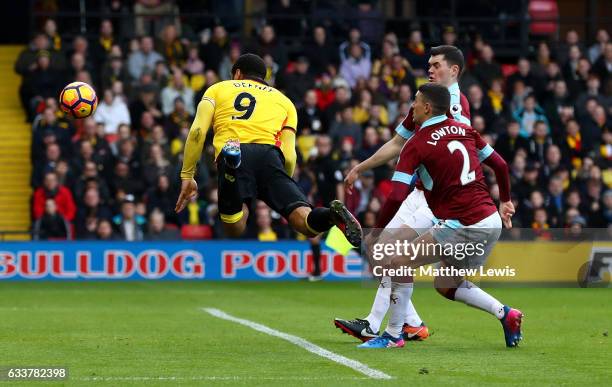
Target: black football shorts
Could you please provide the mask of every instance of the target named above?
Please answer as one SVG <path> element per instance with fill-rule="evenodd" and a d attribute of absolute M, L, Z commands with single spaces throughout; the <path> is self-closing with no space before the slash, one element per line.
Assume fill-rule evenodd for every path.
<path fill-rule="evenodd" d="M 305 206 L 312 207 L 307 201 L 306 197 L 297 184 L 286 172 L 284 168 L 284 156 L 278 147 L 266 144 L 241 143 L 241 162 L 236 174 L 243 203 L 247 204 L 248 208 L 252 211 L 256 199 L 262 200 L 271 208 L 286 218 L 296 208 Z M 225 172 L 225 164 L 220 156 L 218 160 L 219 192 L 218 190 L 219 210 L 220 214 L 232 214 L 231 208 L 237 208 L 226 201 L 228 196 L 223 194 L 221 180 Z"/>

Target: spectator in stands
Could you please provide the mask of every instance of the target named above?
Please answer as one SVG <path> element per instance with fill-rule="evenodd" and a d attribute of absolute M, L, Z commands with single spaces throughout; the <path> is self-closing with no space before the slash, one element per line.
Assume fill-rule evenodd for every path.
<path fill-rule="evenodd" d="M 550 96 L 545 104 L 544 110 L 546 115 L 550 121 L 554 136 L 559 136 L 562 128 L 561 112 L 566 107 L 571 107 L 573 104 L 573 100 L 570 96 L 565 81 L 561 80 L 555 82 L 552 96 Z"/>
<path fill-rule="evenodd" d="M 128 108 L 122 98 L 115 96 L 112 90 L 108 89 L 104 91 L 104 97 L 98 107 L 94 116 L 97 123 L 104 123 L 106 138 L 111 143 L 115 141 L 117 137 L 117 131 L 120 124 L 131 124 L 131 120 Z"/>
<path fill-rule="evenodd" d="M 609 94 L 609 87 L 610 77 L 612 73 L 612 42 L 608 42 L 605 46 L 603 53 L 599 57 L 594 64 L 593 71 L 598 74 L 601 81 L 604 86 L 608 89 L 607 93 Z"/>
<path fill-rule="evenodd" d="M 180 96 L 185 104 L 185 108 L 190 115 L 195 115 L 194 100 L 194 94 L 192 89 L 185 84 L 182 71 L 178 70 L 173 73 L 171 84 L 161 90 L 161 101 L 162 113 L 166 116 L 170 115 L 174 109 L 175 100 Z"/>
<path fill-rule="evenodd" d="M 129 28 L 121 31 L 107 19 L 100 22 L 100 34 L 88 44 L 82 36 L 75 37 L 72 47 L 63 47 L 53 21 L 46 22 L 45 34 L 35 37 L 30 48 L 21 54 L 15 69 L 24 76 L 24 87 L 32 87 L 32 73 L 43 73 L 34 89 L 37 96 L 29 112 L 34 123 L 32 135 L 33 184 L 37 192 L 46 172 L 55 172 L 59 186 L 65 185 L 76 201 L 77 238 L 114 238 L 110 225 L 92 208 L 108 207 L 112 214 L 121 213 L 123 201 L 132 195 L 136 228 L 143 232 L 144 219 L 160 208 L 164 218 L 151 219 L 151 231 L 165 233 L 163 223 L 210 224 L 215 238 L 223 235 L 218 219 L 217 192 L 210 178 L 217 173 L 208 145 L 196 174 L 203 199 L 193 201 L 179 217 L 173 211 L 172 183 L 179 170 L 183 147 L 197 103 L 210 85 L 229 77 L 231 67 L 242 51 L 239 45 L 231 42 L 223 25 L 214 26 L 209 40 L 203 32 L 199 53 L 194 49 L 186 56 L 186 48 L 199 43 L 182 38 L 173 15 L 146 27 L 147 33 L 131 41 Z M 474 39 L 474 51 L 465 54 L 471 69 L 460 84 L 470 99 L 473 127 L 510 162 L 513 194 L 517 203 L 516 224 L 536 227 L 544 238 L 551 235 L 545 228 L 566 226 L 581 232 L 583 227 L 606 227 L 610 221 L 610 206 L 606 202 L 612 159 L 612 131 L 610 124 L 612 44 L 606 31 L 599 31 L 595 45 L 588 51 L 575 32 L 569 32 L 560 54 L 557 46 L 537 41 L 534 62 L 505 56 L 505 63 L 519 67 L 517 73 L 505 78 L 493 56 L 498 47 L 489 45 L 487 31 Z M 351 28 L 348 39 L 337 51 L 330 38 L 346 27 L 336 22 L 312 27 L 312 41 L 304 44 L 299 40 L 292 41 L 292 62 L 287 65 L 288 51 L 280 40 L 289 37 L 268 26 L 263 27 L 257 41 L 247 51 L 260 51 L 267 66 L 266 82 L 282 87 L 298 106 L 298 145 L 300 156 L 294 177 L 312 202 L 342 198 L 342 173 L 360 160 L 368 157 L 393 136 L 393 130 L 409 112 L 415 88 L 414 70 L 427 58 L 419 31 L 411 35 L 413 67 L 398 51 L 398 37 L 392 32 L 372 40 L 370 31 Z M 66 58 L 70 59 L 70 80 L 93 81 L 103 101 L 106 91 L 128 104 L 131 125 L 102 121 L 98 126 L 92 118 L 72 122 L 57 108 L 57 96 L 61 83 L 54 88 L 44 84 L 53 80 L 48 71 L 66 75 Z M 359 212 L 365 226 L 371 223 L 388 193 L 392 162 L 359 179 L 364 191 L 347 198 L 347 205 Z M 267 208 L 258 210 L 278 239 L 286 236 L 287 230 Z M 462 45 L 453 28 L 441 30 L 446 44 Z M 193 32 L 209 26 L 207 20 L 191 25 L 182 36 L 193 39 Z M 113 1 L 107 15 L 122 15 L 126 8 Z M 108 129 L 116 131 L 117 140 L 109 145 L 104 136 Z M 162 5 L 159 0 L 140 0 L 137 7 Z M 152 37 L 161 33 L 160 53 L 154 52 Z M 279 9 L 297 9 L 295 2 L 283 2 Z M 429 40 L 438 40 L 439 30 L 427 30 Z M 124 62 L 121 43 L 128 43 L 129 54 Z M 257 222 L 252 223 L 249 236 L 258 237 Z M 378 59 L 370 64 L 370 43 Z M 498 187 L 493 183 L 489 190 L 498 199 Z M 106 102 L 101 102 L 98 114 L 104 114 Z M 304 26 L 296 24 L 289 29 L 301 30 Z M 48 99 L 38 93 L 46 88 Z M 365 6 L 364 11 L 375 11 L 375 7 Z M 47 61 L 40 68 L 35 61 Z"/>
<path fill-rule="evenodd" d="M 350 102 L 351 94 L 351 90 L 347 87 L 342 86 L 335 88 L 334 100 L 328 107 L 325 112 L 325 121 L 329 126 L 335 120 L 339 119 L 340 112 L 346 108 L 351 106 Z"/>
<path fill-rule="evenodd" d="M 339 118 L 332 123 L 330 129 L 329 134 L 333 142 L 333 146 L 337 148 L 346 137 L 351 138 L 356 150 L 360 149 L 362 138 L 361 127 L 354 121 L 353 108 L 347 105 L 342 111 Z M 326 150 L 326 146 L 322 145 L 322 148 Z"/>
<path fill-rule="evenodd" d="M 144 182 L 146 186 L 152 186 L 156 184 L 160 175 L 168 175 L 172 174 L 172 167 L 169 161 L 164 155 L 162 148 L 159 144 L 152 144 L 149 149 L 150 149 L 148 157 L 144 165 Z"/>
<path fill-rule="evenodd" d="M 96 233 L 96 239 L 104 241 L 114 241 L 120 239 L 118 235 L 114 231 L 111 222 L 105 219 L 103 219 L 98 222 Z"/>
<path fill-rule="evenodd" d="M 151 214 L 155 210 L 160 211 L 164 216 L 164 221 L 174 224 L 178 223 L 177 215 L 174 210 L 174 206 L 176 201 L 176 194 L 170 185 L 169 179 L 167 175 L 160 175 L 157 180 L 156 185 L 148 189 L 145 195 L 145 201 L 147 208 L 147 213 Z"/>
<path fill-rule="evenodd" d="M 260 56 L 270 55 L 281 68 L 284 68 L 287 62 L 287 51 L 283 43 L 277 39 L 273 25 L 267 24 L 262 28 L 258 38 L 250 47 L 247 51 L 255 53 Z"/>
<path fill-rule="evenodd" d="M 501 65 L 494 60 L 494 52 L 491 46 L 487 44 L 484 44 L 480 52 L 480 59 L 471 71 L 484 88 L 489 88 L 493 80 L 502 77 Z"/>
<path fill-rule="evenodd" d="M 137 154 L 136 146 L 133 141 L 129 140 L 122 140 L 119 144 L 118 148 L 117 161 L 123 162 L 129 166 L 130 170 L 130 176 L 136 178 L 140 177 L 141 169 L 141 164 L 140 159 L 141 155 Z"/>
<path fill-rule="evenodd" d="M 113 223 L 117 232 L 122 239 L 128 241 L 142 241 L 144 238 L 144 229 L 146 222 L 144 218 L 136 213 L 135 196 L 127 194 L 125 197 L 121 205 L 121 212 L 113 218 Z"/>
<path fill-rule="evenodd" d="M 57 29 L 57 24 L 55 20 L 50 18 L 46 20 L 42 30 L 49 40 L 49 48 L 54 51 L 62 51 L 62 38 Z"/>
<path fill-rule="evenodd" d="M 313 75 L 318 76 L 326 72 L 330 64 L 337 65 L 339 62 L 337 49 L 330 41 L 327 36 L 327 32 L 324 26 L 318 25 L 313 30 L 312 41 L 306 44 L 305 49 L 305 55 L 310 61 L 310 70 Z"/>
<path fill-rule="evenodd" d="M 93 43 L 91 48 L 93 61 L 96 68 L 102 68 L 103 65 L 107 60 L 111 52 L 113 45 L 117 43 L 114 34 L 114 28 L 110 19 L 103 19 L 100 23 L 98 39 Z"/>
<path fill-rule="evenodd" d="M 271 241 L 276 241 L 280 238 L 272 227 L 272 219 L 270 213 L 270 209 L 266 207 L 256 209 L 257 240 L 262 241 L 270 242 Z"/>
<path fill-rule="evenodd" d="M 131 122 L 137 123 L 141 121 L 145 112 L 148 112 L 152 120 L 156 119 L 161 120 L 163 116 L 155 86 L 151 84 L 143 85 L 139 88 L 138 99 L 130 104 L 129 108 L 131 120 Z"/>
<path fill-rule="evenodd" d="M 586 202 L 588 203 L 588 207 L 586 211 L 586 218 L 587 218 L 589 227 L 595 228 L 606 227 L 603 211 L 602 194 L 603 186 L 601 180 L 601 175 L 597 178 L 591 178 L 587 183 Z"/>
<path fill-rule="evenodd" d="M 490 127 L 494 123 L 495 119 L 495 113 L 492 107 L 488 98 L 484 98 L 484 94 L 480 85 L 476 84 L 470 86 L 468 93 L 468 97 L 470 105 L 470 112 L 471 116 L 479 115 L 483 117 L 486 125 Z"/>
<path fill-rule="evenodd" d="M 43 33 L 37 33 L 34 37 L 29 46 L 20 53 L 15 64 L 15 71 L 22 76 L 22 81 L 19 92 L 21 101 L 25 111 L 29 113 L 28 118 L 30 122 L 35 117 L 31 110 L 30 103 L 32 96 L 30 78 L 32 73 L 36 72 L 40 68 L 39 58 L 44 56 L 48 57 L 50 71 L 55 73 L 64 71 L 65 65 L 65 59 L 61 53 L 51 49 L 48 37 Z"/>
<path fill-rule="evenodd" d="M 541 80 L 533 74 L 529 60 L 526 58 L 520 58 L 517 63 L 518 71 L 508 77 L 507 83 L 508 91 L 513 91 L 516 82 L 520 81 L 531 91 L 538 95 L 542 92 L 543 86 Z"/>
<path fill-rule="evenodd" d="M 161 146 L 162 156 L 167 159 L 170 155 L 170 149 L 166 135 L 164 129 L 160 124 L 156 124 L 153 128 L 150 134 L 144 141 L 142 148 L 144 156 L 150 154 L 151 146 L 156 145 Z"/>
<path fill-rule="evenodd" d="M 561 178 L 557 177 L 550 178 L 546 200 L 547 206 L 547 211 L 550 216 L 552 227 L 563 227 L 563 216 L 565 209 L 565 196 L 563 192 L 563 182 Z"/>
<path fill-rule="evenodd" d="M 585 52 L 584 47 L 580 40 L 580 37 L 576 30 L 572 29 L 566 32 L 565 41 L 559 43 L 556 52 L 557 60 L 561 63 L 565 63 L 568 59 L 570 50 L 572 46 L 577 46 L 581 52 Z"/>
<path fill-rule="evenodd" d="M 317 93 L 313 90 L 309 90 L 305 93 L 303 106 L 297 111 L 298 115 L 298 132 L 301 134 L 312 134 L 327 133 L 328 128 L 323 126 L 323 115 L 317 105 Z"/>
<path fill-rule="evenodd" d="M 69 156 L 72 150 L 71 138 L 73 134 L 74 128 L 67 121 L 59 119 L 54 107 L 47 107 L 44 110 L 34 129 L 32 143 L 32 154 L 33 160 L 40 160 L 47 145 L 51 143 L 55 143 L 59 145 L 63 155 Z"/>
<path fill-rule="evenodd" d="M 154 51 L 153 39 L 149 36 L 143 36 L 138 45 L 135 46 L 133 51 L 128 55 L 128 70 L 133 80 L 138 80 L 144 71 L 153 71 L 156 63 L 163 60 L 163 58 L 158 52 Z"/>
<path fill-rule="evenodd" d="M 71 236 L 70 225 L 57 211 L 57 207 L 55 201 L 52 199 L 47 199 L 44 204 L 44 214 L 34 222 L 33 231 L 33 240 L 55 240 L 72 239 Z"/>
<path fill-rule="evenodd" d="M 143 182 L 140 180 L 138 175 L 131 176 L 129 164 L 120 160 L 116 164 L 114 170 L 114 174 L 111 180 L 111 193 L 115 198 L 119 192 L 136 195 L 140 195 L 144 189 Z"/>
<path fill-rule="evenodd" d="M 24 74 L 24 80 L 22 88 L 22 95 L 27 107 L 26 111 L 30 113 L 30 117 L 33 117 L 38 104 L 42 103 L 45 98 L 57 96 L 58 92 L 61 88 L 61 78 L 59 73 L 51 67 L 50 54 L 48 51 L 41 51 L 37 54 L 37 58 L 33 69 Z"/>
<path fill-rule="evenodd" d="M 370 45 L 366 42 L 362 40 L 361 31 L 357 28 L 354 27 L 349 30 L 349 34 L 348 39 L 340 44 L 339 49 L 339 58 L 341 62 L 347 59 L 350 55 L 351 44 L 357 44 L 361 46 L 363 52 L 371 52 Z"/>
<path fill-rule="evenodd" d="M 420 30 L 413 30 L 410 34 L 406 50 L 404 55 L 413 70 L 415 76 L 425 76 L 428 68 L 428 54 L 422 39 L 422 35 Z"/>
<path fill-rule="evenodd" d="M 570 76 L 565 78 L 568 80 L 568 87 L 574 100 L 579 95 L 587 90 L 587 83 L 589 75 L 591 69 L 591 65 L 587 58 L 581 57 L 578 61 L 576 70 Z"/>
<path fill-rule="evenodd" d="M 62 159 L 62 155 L 61 150 L 59 146 L 56 142 L 50 142 L 46 147 L 44 158 L 39 160 L 35 160 L 33 167 L 32 176 L 32 182 L 34 187 L 38 187 L 42 184 L 44 176 L 47 172 L 51 172 L 54 171 L 58 164 Z"/>
<path fill-rule="evenodd" d="M 138 16 L 134 17 L 136 34 L 140 36 L 152 34 L 156 35 L 159 34 L 163 27 L 169 24 L 173 24 L 179 32 L 180 30 L 179 9 L 174 0 L 136 0 L 133 7 L 134 14 Z"/>
<path fill-rule="evenodd" d="M 359 79 L 368 79 L 371 69 L 371 60 L 369 51 L 363 51 L 363 46 L 358 43 L 352 43 L 349 48 L 349 55 L 341 60 L 340 70 L 340 74 L 348 83 L 351 88 L 355 87 L 356 84 Z"/>
<path fill-rule="evenodd" d="M 603 204 L 602 213 L 604 222 L 608 225 L 605 227 L 609 227 L 612 223 L 612 189 L 607 189 L 603 195 L 603 201 L 602 199 Z"/>
<path fill-rule="evenodd" d="M 309 73 L 309 59 L 305 56 L 298 57 L 294 67 L 295 68 L 293 72 L 286 74 L 277 80 L 277 86 L 285 91 L 286 96 L 300 105 L 299 101 L 302 101 L 306 92 L 315 86 L 315 79 L 313 75 Z"/>
<path fill-rule="evenodd" d="M 334 159 L 332 153 L 332 142 L 330 137 L 326 135 L 320 135 L 316 141 L 317 155 L 312 162 L 312 169 L 316 178 L 317 192 L 317 203 L 324 205 L 335 199 L 343 200 L 344 189 L 342 184 L 343 176 L 338 164 Z"/>
<path fill-rule="evenodd" d="M 155 210 L 150 213 L 148 227 L 148 231 L 145 239 L 151 241 L 173 241 L 180 240 L 180 234 L 177 228 L 170 228 L 166 225 L 164 215 L 161 211 Z"/>
<path fill-rule="evenodd" d="M 219 69 L 218 73 L 220 78 L 224 80 L 231 79 L 231 70 L 234 64 L 241 54 L 241 50 L 240 45 L 236 44 L 232 44 L 229 49 L 229 53 L 223 57 L 220 66 L 219 64 Z M 266 54 L 268 55 L 273 58 L 271 54 Z M 275 63 L 279 63 L 275 61 Z M 266 55 L 263 56 L 266 57 Z"/>
<path fill-rule="evenodd" d="M 169 65 L 174 70 L 183 68 L 187 58 L 187 48 L 181 40 L 178 34 L 176 26 L 172 24 L 168 24 L 163 29 L 160 35 L 160 40 L 156 51 L 162 54 Z"/>
<path fill-rule="evenodd" d="M 548 127 L 545 121 L 538 120 L 537 119 L 533 125 L 533 130 L 532 134 L 529 139 L 529 150 L 528 148 L 529 159 L 541 165 L 545 162 L 545 156 L 549 147 L 553 145 L 552 139 L 548 134 Z"/>
<path fill-rule="evenodd" d="M 122 58 L 118 55 L 111 55 L 105 63 L 101 65 L 102 70 L 101 79 L 101 85 L 103 90 L 111 89 L 112 84 L 116 81 L 120 81 L 124 84 L 129 84 L 129 75 L 127 70 L 124 65 Z"/>
<path fill-rule="evenodd" d="M 595 99 L 600 105 L 604 106 L 608 106 L 612 105 L 612 95 L 607 96 L 601 93 L 601 82 L 598 74 L 593 72 L 589 74 L 588 79 L 586 85 L 586 91 L 582 92 L 575 101 L 576 113 L 577 116 L 583 116 L 587 114 L 586 107 L 587 101 L 591 99 Z"/>
<path fill-rule="evenodd" d="M 384 31 L 383 14 L 371 1 L 359 1 L 353 15 L 356 21 L 357 28 L 361 33 L 365 41 L 373 43 L 378 43 L 383 35 Z"/>
<path fill-rule="evenodd" d="M 602 143 L 600 146 L 600 157 L 608 163 L 606 165 L 610 166 L 612 161 L 612 130 L 609 128 L 605 128 L 602 134 Z"/>
<path fill-rule="evenodd" d="M 514 119 L 520 123 L 520 135 L 524 137 L 530 137 L 533 133 L 535 122 L 540 121 L 544 123 L 546 127 L 547 133 L 549 133 L 548 122 L 543 109 L 537 105 L 535 96 L 534 94 L 530 94 L 525 97 L 523 107 L 518 109 L 514 112 Z"/>
<path fill-rule="evenodd" d="M 93 187 L 86 190 L 82 199 L 82 205 L 80 205 L 77 211 L 75 222 L 75 226 L 77 237 L 81 237 L 84 233 L 88 233 L 94 230 L 89 230 L 89 227 L 91 219 L 98 221 L 101 219 L 111 220 L 112 216 L 112 213 L 109 207 L 103 204 L 101 200 L 99 190 Z"/>
<path fill-rule="evenodd" d="M 97 189 L 104 202 L 107 202 L 110 198 L 110 190 L 105 180 L 99 175 L 98 166 L 94 161 L 88 161 L 84 163 L 84 167 L 79 177 L 73 184 L 73 191 L 75 196 L 79 201 L 83 198 L 84 194 L 89 188 L 93 187 Z"/>
<path fill-rule="evenodd" d="M 220 65 L 224 58 L 229 55 L 230 42 L 225 27 L 221 25 L 218 25 L 213 28 L 212 36 L 209 41 L 202 45 L 200 51 L 201 58 L 206 65 L 206 69 L 211 69 L 220 75 Z"/>
<path fill-rule="evenodd" d="M 372 69 L 372 74 L 380 76 L 382 73 L 382 69 L 384 65 L 391 66 L 393 57 L 397 54 L 399 54 L 399 48 L 396 35 L 392 33 L 386 35 L 384 39 L 382 45 L 381 56 L 374 61 Z"/>
<path fill-rule="evenodd" d="M 204 62 L 200 58 L 198 47 L 193 45 L 188 48 L 187 57 L 183 69 L 188 76 L 193 80 L 193 77 L 197 75 L 203 75 L 204 71 Z"/>
<path fill-rule="evenodd" d="M 535 75 L 539 78 L 544 79 L 546 75 L 546 67 L 550 64 L 552 60 L 550 47 L 546 41 L 541 41 L 538 45 L 535 60 L 532 62 L 531 67 Z"/>
<path fill-rule="evenodd" d="M 34 192 L 33 203 L 33 215 L 35 220 L 41 218 L 44 213 L 46 200 L 50 199 L 54 200 L 57 206 L 57 212 L 64 217 L 67 221 L 71 221 L 74 219 L 76 211 L 75 203 L 72 195 L 69 189 L 58 184 L 56 172 L 47 172 L 44 177 L 43 186 L 39 188 Z"/>
<path fill-rule="evenodd" d="M 589 48 L 588 53 L 588 58 L 591 63 L 595 63 L 601 54 L 602 55 L 604 53 L 606 45 L 610 40 L 609 32 L 605 29 L 599 29 L 596 36 L 596 40 L 593 45 Z"/>
<path fill-rule="evenodd" d="M 587 109 L 588 115 L 580 119 L 581 134 L 583 147 L 585 152 L 590 152 L 597 151 L 599 148 L 603 131 L 606 127 L 610 128 L 606 113 L 602 106 L 597 103 L 595 99 L 592 99 L 587 102 Z"/>

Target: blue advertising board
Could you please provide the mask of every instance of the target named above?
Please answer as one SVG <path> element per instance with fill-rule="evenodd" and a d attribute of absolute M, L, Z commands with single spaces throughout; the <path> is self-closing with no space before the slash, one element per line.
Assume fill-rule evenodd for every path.
<path fill-rule="evenodd" d="M 312 254 L 309 243 L 294 241 L 278 242 L 232 241 L 219 241 L 189 242 L 31 242 L 5 242 L 0 245 L 0 280 L 210 280 L 297 280 L 308 276 L 313 268 Z M 358 279 L 362 274 L 362 259 L 353 251 L 346 257 L 324 247 L 321 256 L 321 272 L 326 279 L 335 280 Z"/>

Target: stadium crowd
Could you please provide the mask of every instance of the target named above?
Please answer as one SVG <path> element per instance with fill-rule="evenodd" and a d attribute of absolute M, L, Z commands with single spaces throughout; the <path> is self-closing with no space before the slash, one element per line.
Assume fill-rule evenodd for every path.
<path fill-rule="evenodd" d="M 197 105 L 207 87 L 230 76 L 231 65 L 242 52 L 253 52 L 263 56 L 268 68 L 266 81 L 284 91 L 298 107 L 298 166 L 294 177 L 312 202 L 324 204 L 338 196 L 367 228 L 372 226 L 389 190 L 393 163 L 362 174 L 352 195 L 346 195 L 342 182 L 348 169 L 370 156 L 394 135 L 394 129 L 408 112 L 416 87 L 427 79 L 428 49 L 418 28 L 411 32 L 405 45 L 393 32 L 384 33 L 384 26 L 373 25 L 371 18 L 350 28 L 343 43 L 335 44 L 324 26 L 313 26 L 307 30 L 311 38 L 288 47 L 276 35 L 290 27 L 286 24 L 263 24 L 249 41 L 234 40 L 223 25 L 217 25 L 200 35 L 186 36 L 178 18 L 136 18 L 131 33 L 120 33 L 126 26 L 115 19 L 102 19 L 95 39 L 89 40 L 82 36 L 66 39 L 53 19 L 48 19 L 19 57 L 14 69 L 24 78 L 19 95 L 32 123 L 33 203 L 34 237 L 38 239 L 161 240 L 166 239 L 223 237 L 217 210 L 216 167 L 208 144 L 197 175 L 201 195 L 180 214 L 174 213 L 183 146 Z M 505 158 L 511 170 L 513 199 L 517 208 L 513 226 L 533 229 L 537 238 L 552 238 L 550 229 L 609 228 L 612 224 L 612 77 L 612 42 L 607 31 L 599 30 L 596 41 L 586 42 L 573 29 L 558 41 L 532 41 L 534 54 L 501 64 L 496 58 L 495 48 L 476 34 L 468 41 L 459 38 L 452 26 L 447 26 L 436 44 L 454 44 L 463 49 L 467 66 L 459 84 L 470 103 L 472 125 Z M 94 85 L 100 101 L 94 117 L 76 121 L 70 119 L 57 107 L 60 88 L 74 80 Z M 272 212 L 262 203 L 258 203 L 246 237 L 267 240 L 295 237 L 278 214 Z M 498 200 L 498 191 L 492 173 L 487 173 L 492 196 Z M 374 10 L 365 2 L 355 10 L 370 15 Z M 137 0 L 135 7 L 146 7 L 149 2 Z"/>

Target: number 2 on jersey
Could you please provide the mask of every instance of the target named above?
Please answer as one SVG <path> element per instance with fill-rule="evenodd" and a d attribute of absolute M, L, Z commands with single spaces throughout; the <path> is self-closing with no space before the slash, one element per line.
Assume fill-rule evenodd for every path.
<path fill-rule="evenodd" d="M 451 154 L 458 150 L 459 150 L 463 157 L 463 164 L 461 173 L 460 177 L 460 181 L 462 185 L 467 185 L 475 180 L 475 171 L 470 171 L 470 165 L 468 152 L 465 146 L 459 141 L 453 140 L 448 143 L 447 146 Z"/>
<path fill-rule="evenodd" d="M 234 102 L 234 107 L 236 111 L 240 112 L 244 112 L 244 114 L 239 116 L 232 116 L 232 119 L 246 120 L 250 118 L 254 111 L 256 103 L 256 100 L 254 96 L 246 92 L 241 92 L 236 98 Z M 243 105 L 242 103 L 244 99 L 248 99 L 248 105 Z"/>

